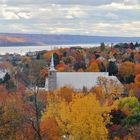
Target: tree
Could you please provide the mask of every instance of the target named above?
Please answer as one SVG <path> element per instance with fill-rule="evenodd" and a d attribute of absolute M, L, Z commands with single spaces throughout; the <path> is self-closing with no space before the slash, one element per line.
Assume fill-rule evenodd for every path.
<path fill-rule="evenodd" d="M 126 61 L 127 62 L 123 62 L 120 67 L 119 70 L 120 75 L 124 77 L 129 77 L 129 76 L 134 74 L 134 64 L 132 62 Z"/>
<path fill-rule="evenodd" d="M 131 115 L 125 118 L 122 122 L 122 123 L 125 127 L 129 127 L 137 125 L 140 125 L 140 114 L 133 114 L 135 115 Z"/>
<path fill-rule="evenodd" d="M 59 65 L 58 63 L 56 67 L 57 71 L 62 72 L 64 72 L 66 68 L 66 66 L 64 62 L 60 62 Z"/>
<path fill-rule="evenodd" d="M 107 97 L 105 98 L 112 97 L 113 98 L 114 97 L 118 97 L 122 94 L 120 93 L 123 93 L 124 89 L 123 85 L 117 81 L 112 79 L 108 79 L 105 77 L 99 77 L 97 82 L 97 86 L 100 87 L 100 88 L 102 92 L 103 96 Z"/>
<path fill-rule="evenodd" d="M 31 89 L 26 90 L 26 92 L 24 96 L 25 107 L 24 109 L 26 113 L 26 117 L 25 117 L 28 122 L 29 126 L 30 125 L 33 132 L 33 134 L 35 138 L 35 140 L 42 140 L 42 135 L 40 127 L 40 121 L 42 114 L 41 112 L 45 109 L 46 103 L 46 98 L 47 92 L 42 90 L 41 91 L 37 85 L 36 87 L 32 87 Z"/>
<path fill-rule="evenodd" d="M 17 78 L 21 79 L 21 81 L 25 82 L 25 83 L 28 87 L 31 86 L 41 86 L 42 84 L 42 78 L 40 74 L 41 70 L 46 67 L 46 65 L 44 61 L 38 60 L 33 60 L 28 63 L 26 64 L 23 64 L 23 68 L 21 72 L 21 75 L 18 77 Z"/>
<path fill-rule="evenodd" d="M 100 72 L 106 72 L 106 70 L 105 66 L 103 62 L 100 62 L 99 64 Z"/>
<path fill-rule="evenodd" d="M 84 61 L 79 61 L 81 62 L 76 62 L 74 65 L 74 70 L 77 71 L 80 69 L 86 70 L 84 69 L 86 69 L 86 65 Z"/>
<path fill-rule="evenodd" d="M 26 77 L 25 82 L 27 81 L 28 83 L 26 84 L 28 84 L 26 92 L 24 96 L 26 105 L 29 107 L 25 109 L 26 111 L 26 117 L 33 130 L 35 136 L 37 140 L 42 140 L 42 137 L 40 128 L 40 124 L 41 112 L 44 108 L 45 104 L 43 100 L 41 99 L 40 98 L 40 92 L 39 88 L 41 84 L 42 78 L 40 74 L 41 74 L 41 69 L 45 67 L 45 63 L 39 60 L 29 62 L 26 66 L 25 64 L 23 71 L 21 72 L 25 74 L 22 78 Z"/>
<path fill-rule="evenodd" d="M 78 140 L 99 139 L 106 140 L 108 136 L 108 132 L 106 126 L 106 124 L 109 120 L 109 116 L 104 113 L 108 111 L 111 110 L 104 106 L 100 106 L 100 105 L 94 94 L 89 94 L 86 96 L 84 96 L 81 94 L 78 95 L 75 95 L 70 103 L 67 102 L 58 98 L 57 98 L 49 103 L 47 108 L 45 112 L 43 114 L 42 120 L 41 122 L 45 124 L 46 120 L 49 118 L 55 118 L 55 120 L 56 120 L 60 130 L 59 137 L 67 137 L 68 140 Z M 106 117 L 106 121 L 104 120 Z"/>
<path fill-rule="evenodd" d="M 59 55 L 59 53 L 60 55 L 59 50 L 52 50 L 54 51 L 49 51 L 45 53 L 43 57 L 46 59 L 44 60 L 48 60 L 46 61 L 50 62 L 50 59 L 53 53 L 54 61 L 55 67 L 58 63 L 59 65 L 60 60 Z"/>
<path fill-rule="evenodd" d="M 135 125 L 137 126 L 132 126 L 129 130 L 133 139 L 135 140 L 139 140 L 140 138 L 140 125 Z"/>
<path fill-rule="evenodd" d="M 134 81 L 135 81 L 136 84 L 140 86 L 140 74 L 137 74 Z"/>
<path fill-rule="evenodd" d="M 123 111 L 119 110 L 111 110 L 110 116 L 111 114 L 112 118 L 111 116 L 111 122 L 112 122 L 114 126 L 114 124 L 117 125 L 121 125 L 122 124 L 122 120 L 126 117 L 126 115 Z"/>
<path fill-rule="evenodd" d="M 53 118 L 48 118 L 43 122 L 41 124 L 41 129 L 42 135 L 44 139 L 45 140 L 60 140 L 59 133 L 59 128 L 57 123 L 55 119 Z"/>
<path fill-rule="evenodd" d="M 89 63 L 89 66 L 88 66 L 86 71 L 91 72 L 99 72 L 99 66 L 97 62 L 95 61 L 93 61 Z"/>
<path fill-rule="evenodd" d="M 140 74 L 140 64 L 135 64 L 134 69 L 134 73 L 135 75 Z"/>
<path fill-rule="evenodd" d="M 72 98 L 74 90 L 68 87 L 62 87 L 61 89 L 60 87 L 60 91 L 59 89 L 57 93 L 58 95 L 58 96 L 67 102 L 71 102 L 72 100 Z"/>
<path fill-rule="evenodd" d="M 107 70 L 109 73 L 109 75 L 116 75 L 118 73 L 118 69 L 116 63 L 111 61 L 110 60 Z"/>
<path fill-rule="evenodd" d="M 135 53 L 134 55 L 133 62 L 135 59 L 135 62 L 140 62 L 140 54 L 139 53 Z"/>
<path fill-rule="evenodd" d="M 129 83 L 133 82 L 134 68 L 134 63 L 127 61 L 125 62 L 124 62 L 120 65 L 119 69 L 119 73 L 121 77 L 122 77 L 124 82 Z"/>
<path fill-rule="evenodd" d="M 122 110 L 124 112 L 128 115 L 130 116 L 138 114 L 140 114 L 140 104 L 137 98 L 133 97 L 124 97 L 126 98 L 122 98 L 116 101 L 117 105 L 118 105 L 118 109 Z"/>
<path fill-rule="evenodd" d="M 48 68 L 44 68 L 40 70 L 40 77 L 44 79 L 45 78 L 48 76 Z"/>
<path fill-rule="evenodd" d="M 0 139 L 3 140 L 20 140 L 24 137 L 28 135 L 29 136 L 28 138 L 33 136 L 32 135 L 30 132 L 30 136 L 29 135 L 28 130 L 25 134 L 25 130 L 27 130 L 26 120 L 26 115 L 25 117 L 23 106 L 24 108 L 24 102 L 19 93 L 17 94 L 7 93 L 3 93 L 5 94 L 0 94 Z M 28 126 L 29 128 L 29 125 Z"/>
<path fill-rule="evenodd" d="M 6 87 L 7 91 L 15 91 L 16 90 L 16 86 L 14 81 L 13 80 L 9 80 L 6 84 Z"/>

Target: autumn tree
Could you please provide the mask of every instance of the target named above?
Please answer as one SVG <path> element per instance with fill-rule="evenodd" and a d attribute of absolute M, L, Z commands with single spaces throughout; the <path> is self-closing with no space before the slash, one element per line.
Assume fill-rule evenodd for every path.
<path fill-rule="evenodd" d="M 23 64 L 23 67 L 21 72 L 20 70 L 18 74 L 17 72 L 17 76 L 16 78 L 25 83 L 25 85 L 29 86 L 27 87 L 32 86 L 38 86 L 40 85 L 41 87 L 42 83 L 42 77 L 41 77 L 42 75 L 41 70 L 46 68 L 46 63 L 45 61 L 37 60 L 33 60 L 25 64 Z"/>
<path fill-rule="evenodd" d="M 33 135 L 35 140 L 42 140 L 42 136 L 40 128 L 40 125 L 41 113 L 44 109 L 46 104 L 46 98 L 47 92 L 44 90 L 40 90 L 40 88 L 36 82 L 32 87 L 26 87 L 26 89 L 24 93 L 23 94 L 25 106 L 24 106 L 25 118 L 26 119 L 28 123 L 27 122 L 28 127 L 28 129 L 29 127 L 32 132 L 32 136 Z"/>
<path fill-rule="evenodd" d="M 0 68 L 1 67 L 5 69 L 10 71 L 12 75 L 13 74 L 14 74 L 16 69 L 15 68 L 9 61 L 4 61 L 0 64 Z"/>
<path fill-rule="evenodd" d="M 120 65 L 119 69 L 119 73 L 121 77 L 122 77 L 124 82 L 129 83 L 133 81 L 134 69 L 134 63 L 127 61 L 125 62 L 124 62 Z"/>
<path fill-rule="evenodd" d="M 45 121 L 41 122 L 41 128 L 42 136 L 44 140 L 60 140 L 59 133 L 59 128 L 57 123 L 55 119 L 53 118 L 47 118 Z"/>
<path fill-rule="evenodd" d="M 66 101 L 67 102 L 71 102 L 72 101 L 73 93 L 74 95 L 74 90 L 72 88 L 68 87 L 65 86 L 65 87 L 60 88 L 57 92 L 57 94 L 61 99 Z"/>
<path fill-rule="evenodd" d="M 99 72 L 99 66 L 97 62 L 95 61 L 91 61 L 88 66 L 86 70 L 86 71 L 91 72 Z"/>
<path fill-rule="evenodd" d="M 62 72 L 64 72 L 66 70 L 66 66 L 64 62 L 60 62 L 59 65 L 58 63 L 56 67 L 57 71 Z"/>
<path fill-rule="evenodd" d="M 137 74 L 134 81 L 135 81 L 135 82 L 139 87 L 140 85 L 140 74 Z"/>
<path fill-rule="evenodd" d="M 119 98 L 121 99 L 115 101 L 114 103 L 116 107 L 116 111 L 115 109 L 111 111 L 112 118 L 111 116 L 111 118 L 112 124 L 110 128 L 110 135 L 111 137 L 115 136 L 121 139 L 130 137 L 133 138 L 137 138 L 139 136 L 138 129 L 139 131 L 140 119 L 140 104 L 137 98 L 133 97 L 127 97 L 123 98 Z M 137 136 L 131 135 L 134 134 L 134 129 L 136 129 L 135 132 L 136 132 L 135 135 Z"/>
<path fill-rule="evenodd" d="M 29 82 L 27 83 L 26 92 L 24 96 L 26 105 L 29 107 L 24 110 L 26 110 L 26 114 L 28 119 L 27 119 L 29 123 L 33 130 L 35 136 L 37 140 L 42 140 L 41 132 L 40 128 L 40 124 L 41 112 L 44 108 L 45 107 L 45 103 L 44 103 L 43 99 L 40 99 L 40 88 L 39 88 L 42 84 L 42 74 L 44 77 L 44 72 L 46 75 L 46 71 L 44 70 L 43 72 L 41 71 L 44 67 L 45 69 L 45 63 L 39 60 L 34 60 L 24 65 L 23 72 L 24 76 L 18 76 L 18 80 L 22 78 L 22 79 L 26 78 L 25 81 Z"/>
<path fill-rule="evenodd" d="M 60 98 L 55 98 L 55 101 L 52 100 L 48 105 L 47 109 L 46 110 L 43 114 L 42 121 L 40 121 L 44 124 L 46 124 L 46 122 L 48 119 L 49 118 L 55 118 L 55 120 L 56 120 L 60 130 L 59 135 L 60 138 L 64 137 L 70 140 L 80 140 L 95 139 L 93 140 L 100 139 L 107 139 L 108 135 L 108 132 L 106 126 L 106 122 L 107 120 L 108 123 L 109 119 L 104 113 L 110 110 L 108 108 L 104 106 L 100 106 L 99 102 L 93 94 L 89 94 L 86 96 L 82 96 L 84 95 L 80 94 L 78 95 L 73 96 L 72 101 L 69 103 L 64 100 L 60 100 Z M 103 116 L 106 116 L 106 121 L 105 122 Z"/>
<path fill-rule="evenodd" d="M 119 72 L 122 76 L 127 77 L 134 74 L 134 64 L 131 62 L 127 61 L 127 62 L 122 63 L 119 69 Z"/>
<path fill-rule="evenodd" d="M 24 124 L 28 124 L 26 120 L 26 115 L 24 113 L 24 103 L 23 99 L 19 93 L 17 94 L 1 93 L 0 96 L 0 139 L 3 140 L 21 140 L 25 137 L 28 136 L 28 138 L 33 138 L 31 132 L 29 137 L 29 131 L 26 131 L 26 134 L 25 131 L 25 130 L 30 127 Z"/>
<path fill-rule="evenodd" d="M 130 132 L 131 136 L 134 140 L 136 140 L 140 139 L 140 125 L 135 125 L 137 126 L 133 126 L 130 128 Z"/>
<path fill-rule="evenodd" d="M 129 115 L 133 115 L 139 113 L 140 113 L 140 105 L 138 99 L 134 97 L 127 97 L 120 99 L 116 101 L 117 104 L 119 109 L 121 109 L 124 113 L 126 110 Z"/>
<path fill-rule="evenodd" d="M 99 87 L 98 88 L 100 92 L 96 91 L 98 92 L 94 92 L 97 93 L 97 97 L 99 93 L 100 95 L 100 100 L 104 95 L 104 99 L 110 99 L 108 98 L 114 99 L 120 96 L 121 96 L 122 92 L 123 94 L 124 89 L 123 85 L 119 82 L 117 81 L 119 80 L 113 79 L 109 79 L 105 77 L 99 77 L 97 82 L 97 86 L 95 88 Z"/>
<path fill-rule="evenodd" d="M 45 53 L 43 57 L 44 57 L 44 58 L 47 62 L 50 62 L 50 60 L 53 53 L 54 61 L 55 67 L 58 63 L 59 65 L 60 60 L 59 56 L 60 54 L 59 50 L 52 50 L 54 51 L 49 51 Z M 49 64 L 50 63 L 48 63 L 48 64 Z"/>
<path fill-rule="evenodd" d="M 86 63 L 83 61 L 78 61 L 80 62 L 76 62 L 74 65 L 74 69 L 75 71 L 79 71 L 80 69 L 85 70 L 86 68 Z"/>
<path fill-rule="evenodd" d="M 138 63 L 139 64 L 135 64 L 134 69 L 134 73 L 135 75 L 140 74 L 140 64 Z"/>

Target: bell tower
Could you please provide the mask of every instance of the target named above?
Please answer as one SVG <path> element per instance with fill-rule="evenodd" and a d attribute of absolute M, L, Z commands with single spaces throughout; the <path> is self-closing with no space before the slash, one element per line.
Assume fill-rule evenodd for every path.
<path fill-rule="evenodd" d="M 55 90 L 57 87 L 57 72 L 54 66 L 54 59 L 52 54 L 51 61 L 50 68 L 48 72 L 48 90 L 51 91 Z"/>

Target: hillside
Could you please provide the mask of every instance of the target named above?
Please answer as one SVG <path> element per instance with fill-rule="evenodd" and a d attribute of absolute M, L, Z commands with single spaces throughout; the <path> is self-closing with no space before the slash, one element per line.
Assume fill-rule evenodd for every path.
<path fill-rule="evenodd" d="M 34 46 L 45 45 L 60 45 L 76 44 L 92 44 L 104 42 L 107 43 L 125 42 L 140 42 L 140 37 L 112 37 L 98 36 L 94 36 L 70 35 L 59 35 L 41 34 L 28 34 L 10 33 L 0 33 L 0 46 L 31 46 L 36 45 Z"/>

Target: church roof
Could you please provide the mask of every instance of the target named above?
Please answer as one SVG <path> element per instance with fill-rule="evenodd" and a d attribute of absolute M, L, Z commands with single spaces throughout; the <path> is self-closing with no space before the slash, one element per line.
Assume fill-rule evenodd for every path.
<path fill-rule="evenodd" d="M 84 88 L 82 87 L 87 87 L 85 88 L 90 89 L 96 85 L 97 85 L 98 77 L 107 77 L 108 79 L 109 75 L 108 77 L 108 72 L 57 72 L 57 86 L 58 88 L 66 86 L 69 86 L 73 88 L 79 90 Z M 111 75 L 110 79 L 111 77 L 113 78 L 116 79 L 115 76 L 112 77 Z"/>

